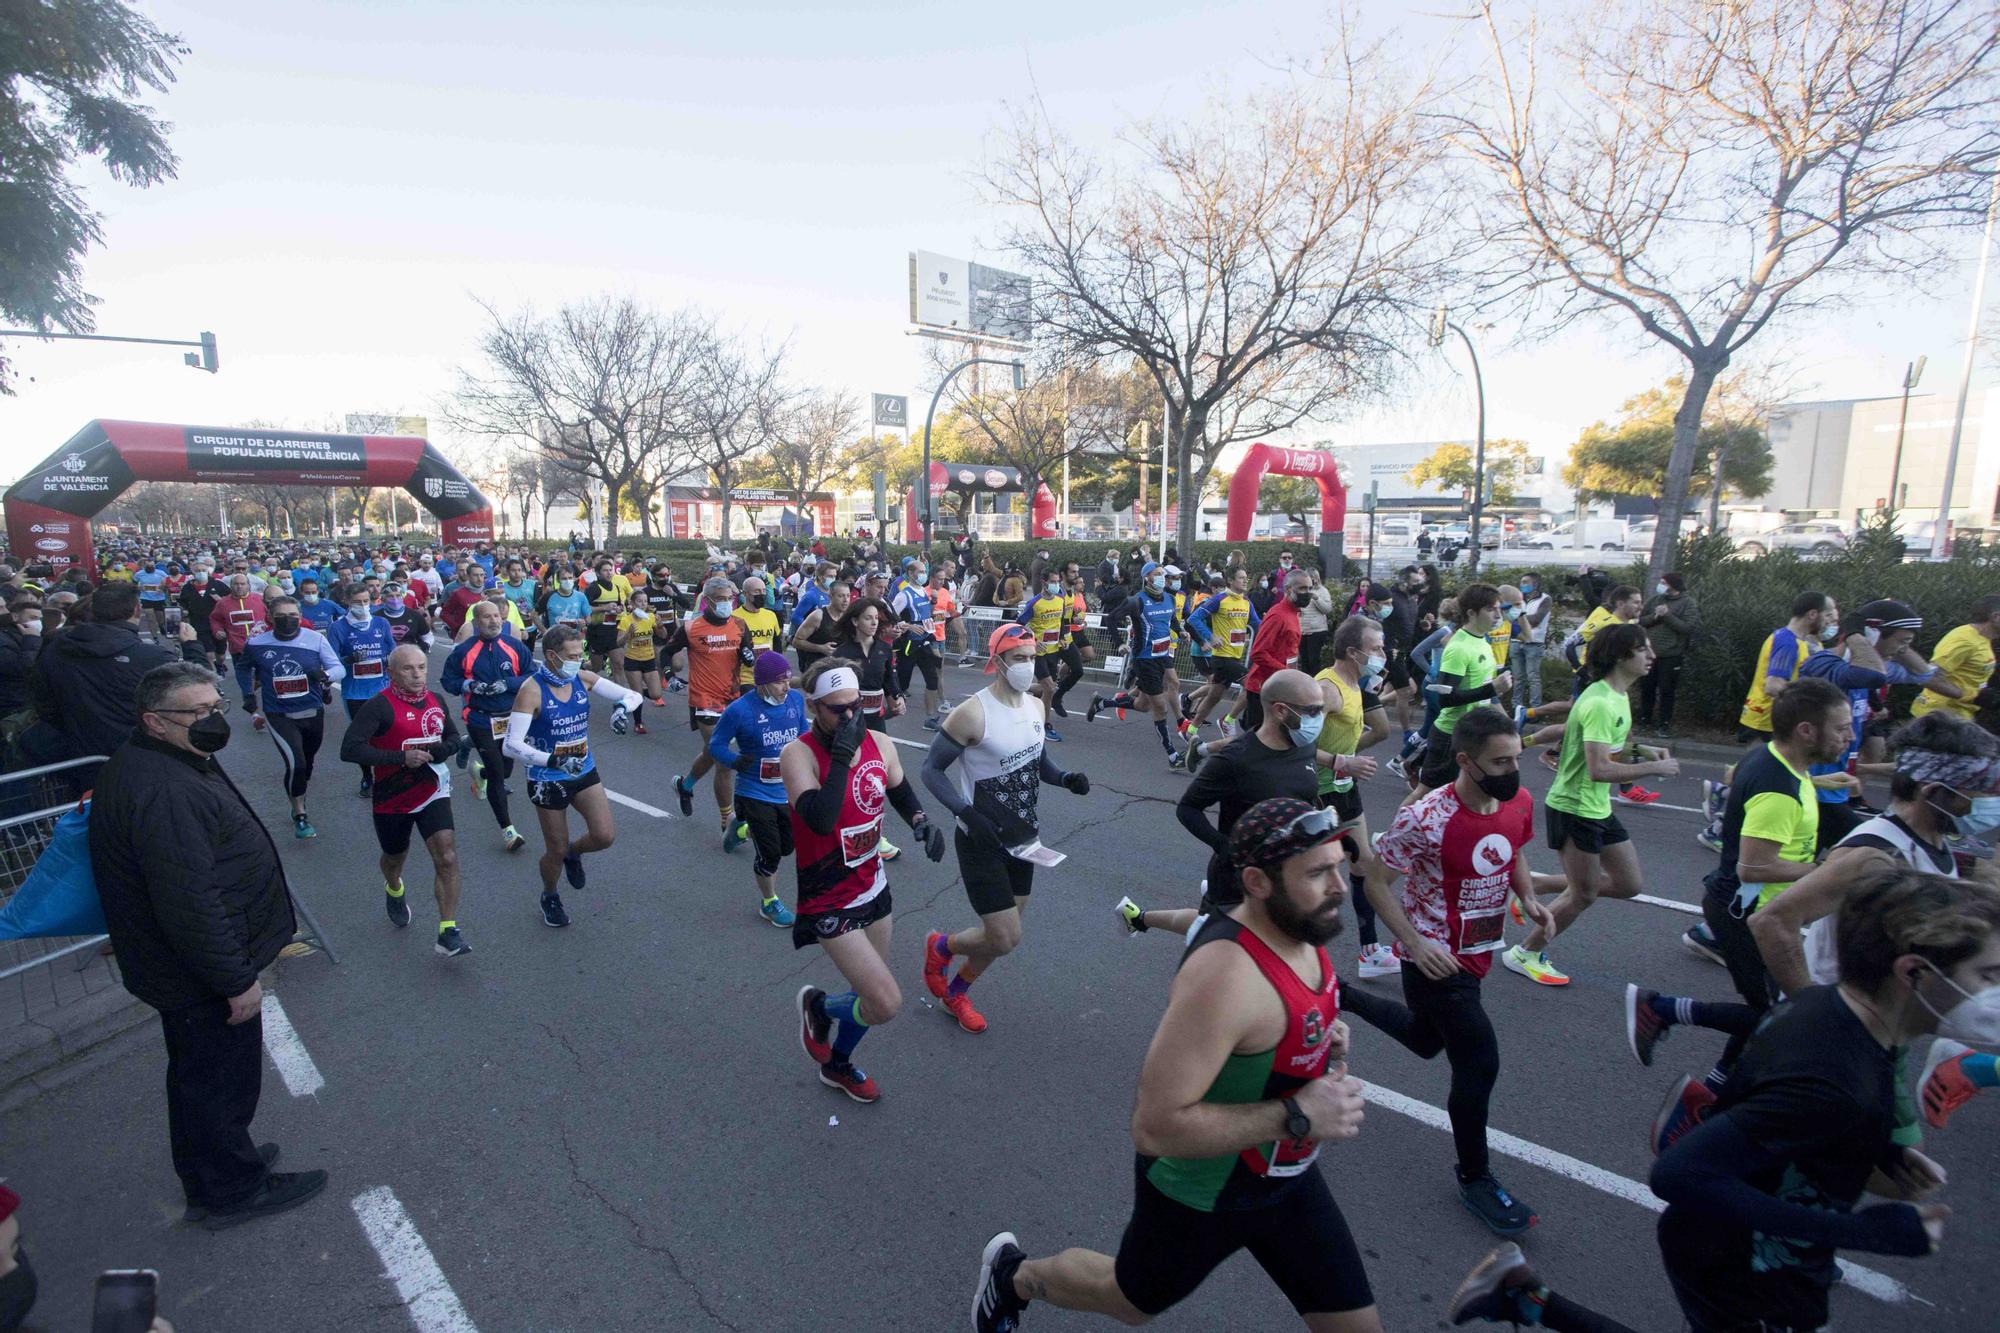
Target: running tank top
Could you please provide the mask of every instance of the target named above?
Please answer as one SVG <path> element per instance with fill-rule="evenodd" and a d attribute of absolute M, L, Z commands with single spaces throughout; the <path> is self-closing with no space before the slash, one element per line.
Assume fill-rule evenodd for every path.
<path fill-rule="evenodd" d="M 818 620 L 811 631 L 802 636 L 805 641 L 817 645 L 826 645 L 830 648 L 839 639 L 839 619 L 831 613 L 830 603 L 822 603 L 818 609 L 820 613 Z"/>
<path fill-rule="evenodd" d="M 1318 672 L 1313 679 L 1319 682 L 1332 682 L 1341 696 L 1341 706 L 1338 713 L 1327 713 L 1315 744 L 1323 754 L 1349 756 L 1355 754 L 1363 725 L 1363 701 L 1360 689 L 1341 681 L 1330 666 Z M 1336 777 L 1331 768 L 1315 765 L 1319 792 L 1350 791 L 1355 780 L 1350 777 Z"/>
<path fill-rule="evenodd" d="M 798 879 L 797 913 L 801 917 L 823 915 L 864 905 L 887 888 L 887 878 L 878 852 L 887 790 L 886 771 L 872 732 L 865 732 L 850 765 L 847 786 L 832 834 L 817 833 L 794 808 L 791 813 Z M 799 739 L 813 755 L 819 780 L 823 785 L 832 769 L 831 753 L 815 729 L 809 725 Z"/>
<path fill-rule="evenodd" d="M 955 769 L 961 796 L 1004 828 L 1019 820 L 1030 830 L 1038 830 L 1037 809 L 1044 727 L 1038 701 L 1027 695 L 1015 706 L 1000 702 L 990 686 L 977 693 L 984 717 L 984 734 L 980 742 L 964 751 Z"/>
<path fill-rule="evenodd" d="M 540 694 L 539 707 L 530 724 L 528 736 L 534 747 L 549 752 L 555 760 L 574 755 L 585 758 L 584 774 L 594 770 L 594 758 L 588 752 L 589 696 L 580 679 L 564 682 L 569 684 L 571 695 L 567 702 L 554 697 L 550 674 L 538 667 L 534 679 Z M 530 781 L 562 781 L 571 776 L 560 769 L 529 764 L 526 772 Z"/>
<path fill-rule="evenodd" d="M 1319 986 L 1310 987 L 1254 933 L 1224 914 L 1209 916 L 1182 958 L 1217 941 L 1232 941 L 1248 953 L 1284 1004 L 1287 1016 L 1283 1037 L 1271 1050 L 1230 1055 L 1202 1100 L 1220 1104 L 1241 1104 L 1282 1098 L 1326 1072 L 1330 1047 L 1327 1043 L 1338 1015 L 1337 981 L 1326 949 L 1315 949 L 1320 972 Z M 1233 1155 L 1194 1158 L 1158 1157 L 1145 1164 L 1147 1179 L 1167 1197 L 1202 1212 L 1254 1207 L 1267 1202 L 1291 1180 L 1311 1169 L 1319 1152 L 1316 1140 L 1278 1140 L 1253 1146 Z"/>
<path fill-rule="evenodd" d="M 1871 837 L 1889 844 L 1896 859 L 1917 870 L 1958 878 L 1956 860 L 1947 853 L 1945 866 L 1940 866 L 1923 843 L 1899 821 L 1887 815 L 1880 815 L 1856 827 L 1836 845 L 1845 845 L 1860 837 Z M 1811 922 L 1805 934 L 1804 949 L 1809 975 L 1817 985 L 1837 984 L 1840 979 L 1837 952 L 1836 913 Z"/>

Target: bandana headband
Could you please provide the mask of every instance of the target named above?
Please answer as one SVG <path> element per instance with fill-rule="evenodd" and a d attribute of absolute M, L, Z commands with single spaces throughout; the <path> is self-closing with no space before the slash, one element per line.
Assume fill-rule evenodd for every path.
<path fill-rule="evenodd" d="M 1896 756 L 1896 772 L 1918 783 L 1939 783 L 1964 793 L 2000 791 L 2000 759 L 1905 747 Z"/>

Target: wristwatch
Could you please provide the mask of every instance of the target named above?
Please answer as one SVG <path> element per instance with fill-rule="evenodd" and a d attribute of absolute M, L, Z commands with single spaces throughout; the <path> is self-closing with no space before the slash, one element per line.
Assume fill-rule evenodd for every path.
<path fill-rule="evenodd" d="M 1309 1137 L 1311 1126 L 1310 1120 L 1301 1109 L 1294 1097 L 1286 1096 L 1281 1099 L 1281 1103 L 1286 1113 L 1285 1125 L 1287 1136 L 1294 1140 L 1303 1140 Z"/>

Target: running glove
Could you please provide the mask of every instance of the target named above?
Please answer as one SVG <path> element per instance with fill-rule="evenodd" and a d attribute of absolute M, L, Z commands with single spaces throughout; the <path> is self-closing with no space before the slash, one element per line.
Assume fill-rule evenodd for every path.
<path fill-rule="evenodd" d="M 1064 774 L 1062 784 L 1066 789 L 1080 796 L 1089 794 L 1090 782 L 1087 776 L 1081 772 L 1072 771 Z"/>
<path fill-rule="evenodd" d="M 556 766 L 569 777 L 581 777 L 586 770 L 587 760 L 584 756 L 570 755 L 562 758 Z"/>
<path fill-rule="evenodd" d="M 933 862 L 941 861 L 945 853 L 946 845 L 943 829 L 926 818 L 923 822 L 913 827 L 913 831 L 923 843 L 927 858 Z"/>
<path fill-rule="evenodd" d="M 615 705 L 610 715 L 610 727 L 614 734 L 621 735 L 627 734 L 629 727 L 629 713 L 624 704 Z"/>

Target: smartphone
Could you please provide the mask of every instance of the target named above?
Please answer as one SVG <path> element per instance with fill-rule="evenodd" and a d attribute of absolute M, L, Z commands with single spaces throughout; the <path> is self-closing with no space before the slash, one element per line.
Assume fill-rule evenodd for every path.
<path fill-rule="evenodd" d="M 147 1333 L 154 1321 L 157 1310 L 158 1271 L 149 1269 L 105 1270 L 96 1281 L 92 1333 Z"/>
<path fill-rule="evenodd" d="M 165 610 L 164 621 L 166 626 L 170 629 L 178 629 L 183 620 L 183 610 L 178 607 L 170 606 Z"/>

